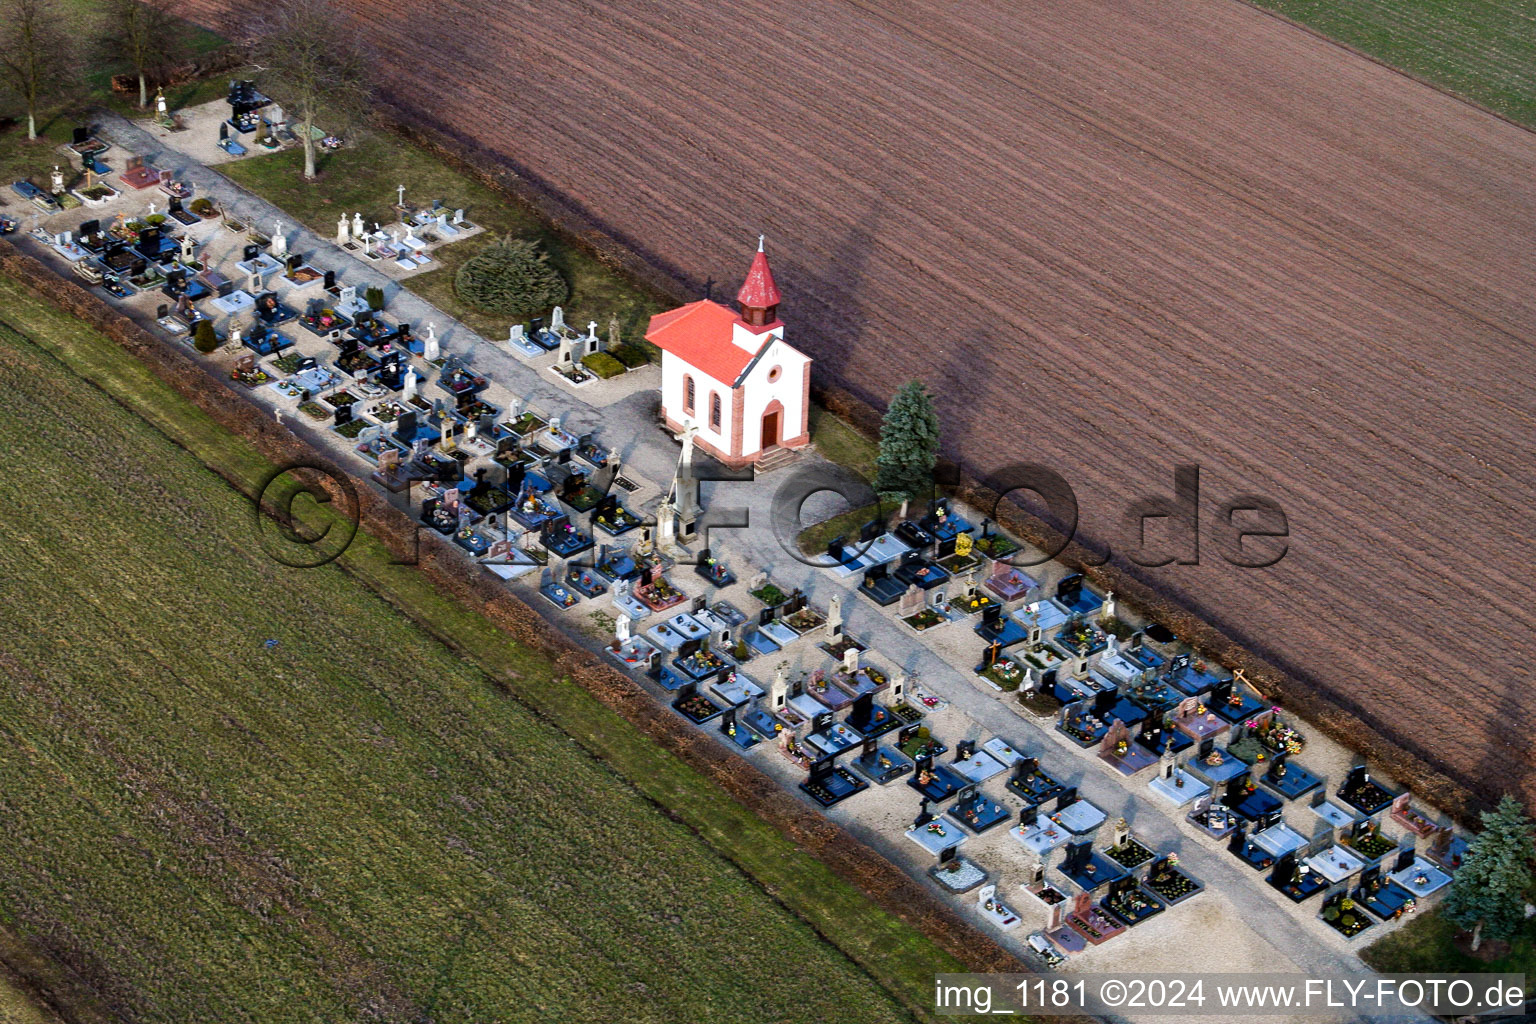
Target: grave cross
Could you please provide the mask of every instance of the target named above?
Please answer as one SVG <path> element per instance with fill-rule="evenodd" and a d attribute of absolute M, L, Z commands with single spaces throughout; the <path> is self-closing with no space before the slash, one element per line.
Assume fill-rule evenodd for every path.
<path fill-rule="evenodd" d="M 397 192 L 398 200 L 397 205 L 403 208 L 404 206 L 404 199 L 405 187 L 403 184 L 397 187 Z"/>

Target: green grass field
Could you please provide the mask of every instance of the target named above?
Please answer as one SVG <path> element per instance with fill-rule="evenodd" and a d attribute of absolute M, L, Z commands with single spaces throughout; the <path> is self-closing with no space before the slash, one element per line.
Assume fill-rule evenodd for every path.
<path fill-rule="evenodd" d="M 1463 953 L 1455 944 L 1458 928 L 1435 910 L 1418 916 L 1404 927 L 1378 940 L 1362 951 L 1362 959 L 1371 967 L 1384 973 L 1524 973 L 1528 980 L 1536 976 L 1536 929 L 1528 925 L 1510 944 L 1506 954 L 1486 961 Z"/>
<path fill-rule="evenodd" d="M 316 182 L 302 180 L 302 154 L 297 149 L 246 158 L 217 168 L 221 173 L 288 212 L 323 237 L 333 237 L 341 213 L 362 212 L 365 222 L 387 224 L 397 218 L 391 207 L 398 197 L 397 186 L 406 185 L 406 202 L 425 206 L 440 198 L 449 210 L 463 208 L 467 219 L 488 229 L 486 234 L 435 250 L 437 268 L 409 279 L 409 289 L 489 338 L 505 338 L 511 322 L 480 313 L 459 300 L 452 284 L 458 267 L 496 238 L 506 234 L 539 242 L 572 289 L 565 307 L 567 322 L 583 327 L 595 319 L 604 338 L 611 317 L 617 314 L 625 341 L 641 342 L 650 316 L 672 304 L 640 287 L 551 228 L 537 214 L 454 169 L 426 151 L 385 133 L 358 133 L 347 147 L 321 158 Z"/>
<path fill-rule="evenodd" d="M 301 571 L 272 564 L 256 546 L 248 500 L 202 465 L 208 461 L 239 482 L 265 471 L 247 445 L 221 431 L 103 339 L 0 278 L 0 309 L 26 335 L 0 331 L 0 441 L 7 453 L 0 522 L 0 668 L 10 684 L 0 692 L 0 922 L 16 936 L 53 944 L 125 1020 L 338 1021 L 369 1015 L 388 1020 L 896 1020 L 925 995 L 933 970 L 956 970 L 954 961 L 864 898 L 543 663 L 400 567 L 364 534 L 337 566 Z M 840 943 L 827 944 L 790 907 Z"/>
<path fill-rule="evenodd" d="M 1256 6 L 1279 13 L 1391 65 L 1482 105 L 1528 127 L 1536 127 L 1536 0 L 1249 0 Z"/>
<path fill-rule="evenodd" d="M 58 1024 L 57 1018 L 35 1005 L 13 980 L 0 971 L 0 1024 Z"/>

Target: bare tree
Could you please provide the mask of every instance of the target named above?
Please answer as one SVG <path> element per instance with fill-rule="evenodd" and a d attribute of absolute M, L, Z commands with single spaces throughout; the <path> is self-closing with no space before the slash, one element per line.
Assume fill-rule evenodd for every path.
<path fill-rule="evenodd" d="M 0 84 L 24 105 L 27 114 L 29 139 L 37 139 L 36 118 L 39 106 L 62 91 L 75 77 L 74 38 L 65 28 L 62 11 L 53 0 L 0 0 Z"/>
<path fill-rule="evenodd" d="M 315 123 L 323 119 L 334 132 L 359 117 L 366 110 L 370 97 L 367 54 L 355 36 L 344 31 L 329 0 L 277 0 L 253 26 L 253 50 L 263 91 L 282 102 L 300 118 L 306 180 L 316 177 Z"/>
<path fill-rule="evenodd" d="M 183 26 L 171 12 L 165 0 L 107 0 L 103 14 L 102 44 L 105 56 L 119 60 L 126 60 L 136 73 L 139 91 L 138 105 L 143 108 L 149 105 L 148 80 L 175 64 L 186 52 Z"/>

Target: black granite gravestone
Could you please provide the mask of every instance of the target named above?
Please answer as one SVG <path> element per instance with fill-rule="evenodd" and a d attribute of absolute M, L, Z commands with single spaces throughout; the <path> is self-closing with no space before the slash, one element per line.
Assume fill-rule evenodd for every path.
<path fill-rule="evenodd" d="M 419 429 L 416 411 L 408 410 L 400 415 L 396 422 L 396 438 L 407 443 L 413 442 Z"/>

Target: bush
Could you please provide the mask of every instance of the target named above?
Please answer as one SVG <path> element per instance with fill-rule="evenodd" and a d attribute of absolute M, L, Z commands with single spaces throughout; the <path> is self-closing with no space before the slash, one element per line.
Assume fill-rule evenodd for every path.
<path fill-rule="evenodd" d="M 568 294 L 568 286 L 557 270 L 550 266 L 547 257 L 534 242 L 508 238 L 489 246 L 465 262 L 455 276 L 455 289 L 460 299 L 480 311 L 519 320 L 527 318 L 564 301 Z"/>
<path fill-rule="evenodd" d="M 219 342 L 212 321 L 207 319 L 199 320 L 194 329 L 194 346 L 197 351 L 206 354 L 212 353 L 218 346 Z"/>
<path fill-rule="evenodd" d="M 650 361 L 647 353 L 638 346 L 620 342 L 609 347 L 608 353 L 629 369 L 637 368 L 646 365 Z"/>
<path fill-rule="evenodd" d="M 191 212 L 200 216 L 210 214 L 213 210 L 213 204 L 211 200 L 205 197 L 198 197 L 189 204 L 189 208 Z"/>
<path fill-rule="evenodd" d="M 607 379 L 620 375 L 625 372 L 625 365 L 607 352 L 596 352 L 585 356 L 582 360 L 582 364 L 600 378 Z"/>
<path fill-rule="evenodd" d="M 385 302 L 384 294 L 381 288 L 375 287 L 370 287 L 365 290 L 364 298 L 370 309 L 376 312 L 384 310 Z"/>

